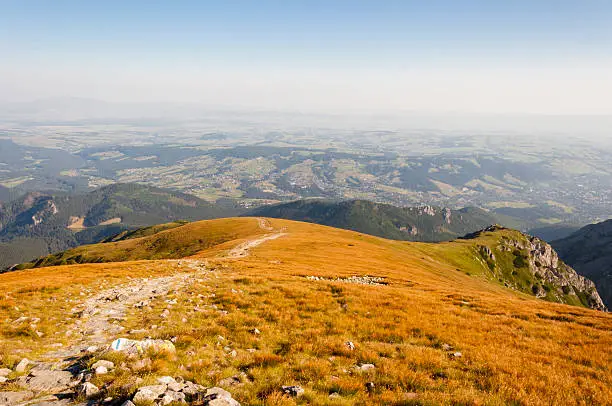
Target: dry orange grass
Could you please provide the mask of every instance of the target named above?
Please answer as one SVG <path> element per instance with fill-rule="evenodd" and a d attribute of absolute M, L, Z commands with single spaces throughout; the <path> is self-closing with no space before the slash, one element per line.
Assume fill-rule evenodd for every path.
<path fill-rule="evenodd" d="M 208 260 L 214 272 L 171 296 L 177 299 L 168 319 L 158 317 L 166 305 L 163 297 L 152 303 L 153 310 L 133 310 L 126 323 L 127 329 L 160 326 L 149 334 L 161 338 L 177 337 L 177 357 L 155 359 L 138 374 L 146 378 L 158 374 L 180 375 L 210 386 L 223 378 L 245 372 L 247 380 L 239 386 L 228 388 L 242 404 L 389 404 L 596 405 L 612 404 L 612 315 L 586 309 L 546 302 L 508 290 L 475 273 L 469 276 L 447 257 L 450 249 L 454 256 L 466 255 L 465 242 L 435 245 L 398 242 L 310 224 L 271 219 L 274 228 L 286 227 L 289 234 L 252 249 L 250 256 L 238 259 L 222 259 L 222 253 L 250 236 L 260 233 L 253 218 L 199 222 L 199 233 L 242 225 L 236 241 L 226 240 L 195 255 Z M 79 291 L 122 283 L 128 276 L 139 277 L 175 272 L 174 268 L 162 260 L 45 268 L 0 275 L 0 316 L 5 351 L 17 348 L 25 353 L 54 342 L 72 304 L 67 298 L 79 299 Z M 40 316 L 47 332 L 43 338 L 6 335 L 11 320 L 23 314 Z M 371 286 L 305 279 L 311 275 L 331 278 L 358 275 L 386 277 L 387 286 Z M 303 397 L 291 400 L 279 392 L 280 385 L 299 384 L 307 390 Z M 109 393 L 120 394 L 127 377 L 108 375 L 103 381 Z M 358 372 L 353 368 L 360 363 L 374 363 L 374 371 Z M 452 359 L 442 345 L 451 344 L 463 357 Z M 375 382 L 374 391 L 366 391 L 365 382 Z M 357 349 L 350 351 L 344 343 L 353 341 Z M 339 393 L 340 399 L 329 399 L 329 393 Z M 259 335 L 251 333 L 253 327 L 262 331 Z M 183 238 L 200 238 L 192 233 Z"/>

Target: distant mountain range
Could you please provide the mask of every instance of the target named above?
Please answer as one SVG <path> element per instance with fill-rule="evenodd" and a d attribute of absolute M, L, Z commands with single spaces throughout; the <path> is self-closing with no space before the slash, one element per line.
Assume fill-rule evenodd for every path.
<path fill-rule="evenodd" d="M 560 257 L 566 262 L 574 268 L 581 274 L 595 282 L 595 283 L 604 303 L 609 307 L 612 305 L 612 219 L 599 223 L 585 226 L 568 237 L 554 241 L 550 244 L 558 251 Z"/>
<path fill-rule="evenodd" d="M 451 240 L 464 235 L 497 223 L 517 228 L 519 222 L 512 218 L 472 207 L 457 210 L 432 206 L 410 207 L 400 207 L 363 200 L 337 201 L 310 199 L 275 205 L 265 206 L 250 211 L 247 215 L 303 221 L 361 232 L 385 238 L 398 240 L 431 242 Z"/>
<path fill-rule="evenodd" d="M 125 231 L 175 220 L 196 220 L 223 217 L 235 214 L 234 210 L 218 207 L 194 196 L 158 188 L 134 184 L 115 184 L 84 194 L 63 194 L 29 193 L 8 203 L 0 203 L 0 269 L 32 258 L 84 244 L 96 242 Z"/>

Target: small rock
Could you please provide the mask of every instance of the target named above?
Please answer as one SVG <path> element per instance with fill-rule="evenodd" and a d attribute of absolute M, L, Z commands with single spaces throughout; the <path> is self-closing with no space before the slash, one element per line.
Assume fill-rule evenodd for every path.
<path fill-rule="evenodd" d="M 86 354 L 87 353 L 95 353 L 98 349 L 98 347 L 96 346 L 90 346 L 85 349 Z"/>
<path fill-rule="evenodd" d="M 167 387 L 166 385 L 149 385 L 151 386 L 146 386 L 139 388 L 137 392 L 134 396 L 132 400 L 137 403 L 143 403 L 152 402 L 159 398 L 166 391 Z"/>
<path fill-rule="evenodd" d="M 97 366 L 99 367 L 95 368 L 95 373 L 96 375 L 100 375 L 107 374 L 108 373 L 108 369 L 104 366 Z"/>
<path fill-rule="evenodd" d="M 172 391 L 167 391 L 162 398 L 160 402 L 160 404 L 164 406 L 173 403 L 186 403 L 185 398 L 185 394 L 180 392 Z"/>
<path fill-rule="evenodd" d="M 110 403 L 113 399 L 112 397 L 108 397 L 104 399 L 103 402 L 108 403 Z"/>
<path fill-rule="evenodd" d="M 255 328 L 254 328 L 250 330 L 251 333 L 255 335 L 257 335 L 261 334 L 261 331 L 259 329 Z"/>
<path fill-rule="evenodd" d="M 361 364 L 357 366 L 356 365 L 356 369 L 363 372 L 368 371 L 375 369 L 375 365 L 373 364 L 368 363 L 364 364 Z"/>
<path fill-rule="evenodd" d="M 230 393 L 222 389 L 217 387 L 206 389 L 204 396 L 204 405 L 213 406 L 240 406 L 240 403 L 233 399 Z"/>
<path fill-rule="evenodd" d="M 23 358 L 17 365 L 15 368 L 15 372 L 20 373 L 21 373 L 25 372 L 30 362 L 27 358 Z"/>
<path fill-rule="evenodd" d="M 167 309 L 165 309 L 160 315 L 161 318 L 167 318 L 170 314 L 169 310 Z"/>
<path fill-rule="evenodd" d="M 0 368 L 0 376 L 5 377 L 9 375 L 12 371 L 11 369 L 5 368 Z"/>
<path fill-rule="evenodd" d="M 246 351 L 250 353 L 255 353 L 257 350 L 254 348 L 248 348 Z"/>
<path fill-rule="evenodd" d="M 235 386 L 241 384 L 241 379 L 237 376 L 231 376 L 233 377 L 228 377 L 220 380 L 218 383 L 221 386 L 228 387 Z"/>
<path fill-rule="evenodd" d="M 453 350 L 453 348 L 450 344 L 444 343 L 443 345 L 442 343 L 441 349 L 445 351 L 449 351 Z"/>
<path fill-rule="evenodd" d="M 127 400 L 120 406 L 135 406 L 135 405 L 131 400 Z"/>
<path fill-rule="evenodd" d="M 84 382 L 79 388 L 79 392 L 88 398 L 94 396 L 99 392 L 99 388 L 89 382 Z"/>
<path fill-rule="evenodd" d="M 338 392 L 335 392 L 331 393 L 328 397 L 331 399 L 336 399 L 340 398 L 340 396 Z"/>
<path fill-rule="evenodd" d="M 355 346 L 353 342 L 351 341 L 347 341 L 345 344 L 345 345 L 348 349 L 352 351 L 355 350 Z"/>
<path fill-rule="evenodd" d="M 159 384 L 163 384 L 167 385 L 172 383 L 176 383 L 176 381 L 173 377 L 169 376 L 162 376 L 157 379 L 157 381 Z"/>
<path fill-rule="evenodd" d="M 375 386 L 374 382 L 367 382 L 365 385 L 366 391 L 369 392 L 373 392 L 375 388 Z"/>
<path fill-rule="evenodd" d="M 113 369 L 114 367 L 114 363 L 110 361 L 104 360 L 98 360 L 92 365 L 92 369 L 94 369 L 94 370 L 99 367 L 104 367 L 109 370 Z"/>
<path fill-rule="evenodd" d="M 293 397 L 298 397 L 303 395 L 305 391 L 304 390 L 301 386 L 300 386 L 294 385 L 296 386 L 282 386 L 281 388 L 283 392 L 284 393 Z"/>
<path fill-rule="evenodd" d="M 4 383 L 8 381 L 8 378 L 4 376 L 0 376 L 0 384 L 3 383 Z"/>
<path fill-rule="evenodd" d="M 454 352 L 449 354 L 451 358 L 460 358 L 462 357 L 462 353 L 460 352 Z"/>

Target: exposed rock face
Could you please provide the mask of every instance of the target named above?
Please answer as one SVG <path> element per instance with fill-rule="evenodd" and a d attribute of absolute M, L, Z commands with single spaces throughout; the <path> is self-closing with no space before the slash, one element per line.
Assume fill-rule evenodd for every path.
<path fill-rule="evenodd" d="M 590 280 L 580 275 L 573 269 L 560 260 L 552 246 L 539 238 L 530 236 L 496 225 L 492 225 L 480 231 L 466 235 L 463 239 L 480 239 L 483 243 L 476 246 L 476 251 L 482 262 L 489 270 L 494 278 L 500 281 L 509 288 L 532 294 L 539 298 L 557 302 L 585 306 L 593 309 L 605 311 L 606 307 L 598 293 L 595 284 Z"/>
<path fill-rule="evenodd" d="M 551 285 L 557 286 L 557 297 L 561 298 L 564 295 L 582 296 L 586 298 L 586 304 L 591 308 L 598 310 L 606 310 L 606 307 L 598 293 L 595 284 L 590 280 L 576 273 L 576 271 L 561 261 L 552 246 L 536 237 L 531 237 L 526 241 L 511 241 L 512 245 L 518 248 L 528 250 L 529 254 L 527 258 L 530 271 L 533 273 L 536 278 L 545 282 Z M 535 296 L 543 295 L 543 292 L 534 292 Z"/>

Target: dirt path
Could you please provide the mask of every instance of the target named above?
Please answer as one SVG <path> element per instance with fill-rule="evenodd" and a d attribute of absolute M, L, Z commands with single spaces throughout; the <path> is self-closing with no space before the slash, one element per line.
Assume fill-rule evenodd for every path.
<path fill-rule="evenodd" d="M 170 292 L 180 290 L 195 279 L 212 272 L 207 267 L 207 260 L 188 259 L 166 260 L 169 265 L 173 265 L 177 270 L 176 274 L 162 277 L 133 279 L 129 282 L 100 292 L 77 305 L 74 310 L 79 317 L 72 326 L 68 327 L 65 334 L 71 338 L 71 344 L 43 355 L 39 361 L 31 361 L 30 366 L 34 365 L 34 369 L 38 371 L 37 376 L 45 376 L 51 381 L 58 378 L 57 387 L 52 390 L 38 390 L 32 383 L 36 376 L 23 376 L 18 383 L 28 389 L 28 398 L 40 392 L 46 392 L 45 399 L 49 398 L 48 392 L 58 393 L 70 390 L 71 383 L 65 378 L 65 370 L 72 366 L 76 359 L 86 352 L 107 347 L 113 339 L 125 334 L 121 322 L 125 320 L 129 311 L 135 308 L 147 306 L 151 300 L 167 296 Z M 258 237 L 242 243 L 230 250 L 224 258 L 230 259 L 243 258 L 249 255 L 249 250 L 266 242 L 287 235 L 283 231 Z M 258 226 L 267 231 L 274 231 L 269 221 L 258 217 Z M 2 396 L 19 396 L 27 392 L 0 392 L 0 405 L 4 405 Z M 39 398 L 25 402 L 8 403 L 24 405 L 35 404 L 43 399 Z M 58 401 L 56 397 L 50 404 L 66 404 L 65 401 Z M 72 368 L 70 372 L 76 375 L 79 371 Z"/>

